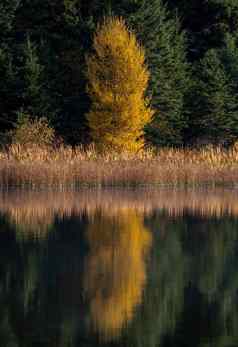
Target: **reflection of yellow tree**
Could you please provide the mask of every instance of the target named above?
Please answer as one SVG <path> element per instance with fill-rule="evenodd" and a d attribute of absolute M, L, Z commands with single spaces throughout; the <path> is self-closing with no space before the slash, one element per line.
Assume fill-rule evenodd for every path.
<path fill-rule="evenodd" d="M 146 271 L 145 258 L 151 243 L 151 236 L 148 230 L 144 227 L 142 218 L 135 211 L 129 210 L 119 212 L 115 217 L 107 217 L 97 214 L 89 227 L 87 234 L 90 250 L 86 264 L 85 287 L 90 304 L 90 315 L 95 328 L 103 338 L 109 338 L 116 337 L 120 332 L 124 324 L 132 319 L 134 311 L 137 305 L 141 303 L 143 291 L 146 279 Z"/>

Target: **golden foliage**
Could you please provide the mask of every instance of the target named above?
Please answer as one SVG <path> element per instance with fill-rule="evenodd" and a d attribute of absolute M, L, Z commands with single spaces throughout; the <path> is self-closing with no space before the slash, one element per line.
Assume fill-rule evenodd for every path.
<path fill-rule="evenodd" d="M 145 59 L 144 49 L 137 43 L 135 35 L 127 30 L 124 20 L 117 18 L 109 18 L 104 21 L 103 25 L 99 27 L 94 38 L 94 54 L 87 58 L 87 73 L 89 82 L 88 89 L 92 102 L 92 108 L 87 117 L 93 140 L 98 144 L 108 147 L 112 147 L 118 150 L 122 150 L 135 151 L 141 148 L 143 144 L 142 136 L 144 127 L 151 119 L 152 115 L 152 111 L 147 104 L 144 95 L 148 83 L 149 73 L 144 63 Z"/>
<path fill-rule="evenodd" d="M 90 315 L 95 329 L 103 339 L 110 339 L 116 337 L 126 323 L 132 319 L 135 308 L 141 303 L 143 291 L 146 280 L 146 273 L 145 256 L 148 252 L 149 247 L 151 243 L 151 236 L 148 230 L 144 227 L 143 218 L 133 210 L 128 209 L 118 213 L 113 217 L 105 217 L 98 214 L 90 224 L 87 235 L 90 250 L 86 264 L 85 288 L 90 305 Z"/>

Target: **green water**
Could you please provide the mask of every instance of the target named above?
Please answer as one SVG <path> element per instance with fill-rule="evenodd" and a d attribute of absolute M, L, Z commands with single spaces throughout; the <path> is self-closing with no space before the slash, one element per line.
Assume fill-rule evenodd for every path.
<path fill-rule="evenodd" d="M 100 346 L 137 347 L 238 346 L 238 200 L 236 191 L 175 191 L 119 190 L 95 191 L 84 190 L 76 192 L 0 192 L 0 347 L 89 347 Z"/>

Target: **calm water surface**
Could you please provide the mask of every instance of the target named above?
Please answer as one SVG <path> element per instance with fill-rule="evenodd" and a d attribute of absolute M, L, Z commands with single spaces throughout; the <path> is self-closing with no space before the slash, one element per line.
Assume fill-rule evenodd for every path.
<path fill-rule="evenodd" d="M 0 347 L 108 347 L 155 347 L 238 346 L 238 192 L 233 190 L 196 191 L 142 190 L 84 190 L 76 192 L 21 192 L 13 191 L 0 193 Z"/>

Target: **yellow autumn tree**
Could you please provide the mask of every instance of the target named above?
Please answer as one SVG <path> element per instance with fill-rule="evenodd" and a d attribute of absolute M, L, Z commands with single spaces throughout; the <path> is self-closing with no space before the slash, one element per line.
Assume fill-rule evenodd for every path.
<path fill-rule="evenodd" d="M 112 148 L 117 150 L 136 151 L 143 146 L 143 128 L 151 119 L 153 113 L 148 104 L 145 95 L 149 77 L 149 73 L 145 63 L 145 54 L 144 50 L 138 43 L 134 34 L 127 29 L 124 20 L 112 16 L 111 18 L 105 19 L 103 24 L 99 26 L 94 38 L 94 53 L 87 57 L 87 66 L 88 90 L 92 103 L 91 109 L 87 117 L 93 140 L 100 147 Z"/>

